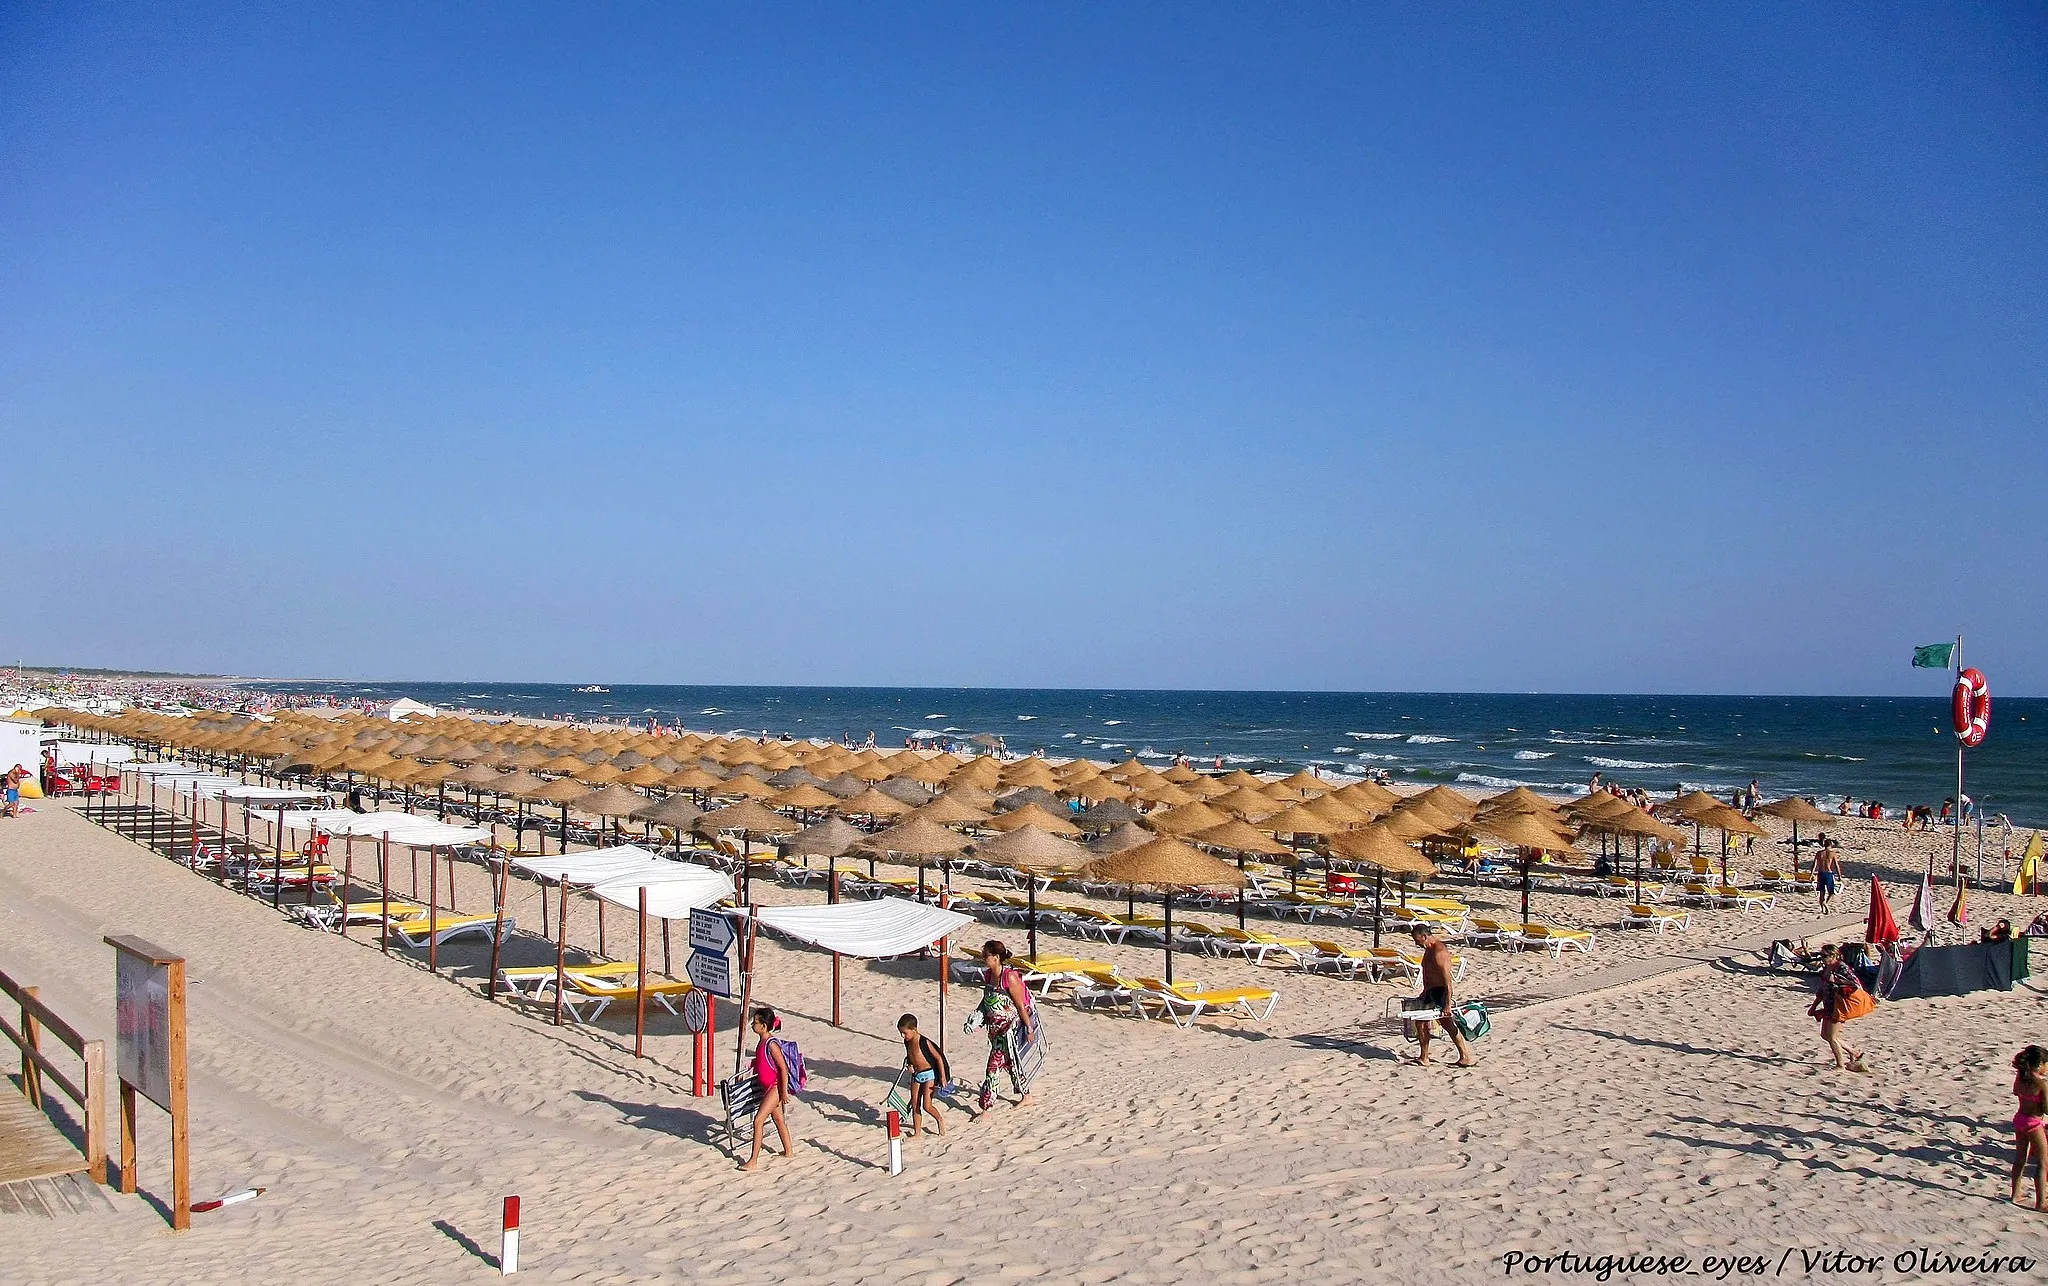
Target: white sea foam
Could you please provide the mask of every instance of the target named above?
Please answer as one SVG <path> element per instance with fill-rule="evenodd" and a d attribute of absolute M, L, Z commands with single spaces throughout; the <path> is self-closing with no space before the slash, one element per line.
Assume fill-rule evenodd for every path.
<path fill-rule="evenodd" d="M 1329 753 L 1340 755 L 1349 755 L 1354 753 L 1354 748 L 1348 747 L 1332 747 Z"/>
<path fill-rule="evenodd" d="M 1105 726 L 1116 726 L 1121 724 L 1125 721 L 1118 719 L 1103 720 Z"/>
<path fill-rule="evenodd" d="M 1405 737 L 1405 741 L 1410 744 L 1435 744 L 1451 742 L 1457 740 L 1449 737 L 1425 734 L 1413 734 Z"/>
<path fill-rule="evenodd" d="M 1222 757 L 1226 763 L 1243 764 L 1261 762 L 1260 758 L 1256 756 L 1227 754 Z"/>
<path fill-rule="evenodd" d="M 721 715 L 728 712 L 724 709 L 716 707 L 708 707 L 697 712 L 702 715 Z"/>
<path fill-rule="evenodd" d="M 949 715 L 942 713 L 924 715 L 924 720 L 936 720 L 949 718 Z"/>
<path fill-rule="evenodd" d="M 1369 752 L 1359 752 L 1355 758 L 1361 760 L 1396 762 L 1403 757 L 1392 754 L 1381 754 Z"/>
<path fill-rule="evenodd" d="M 1529 750 L 1516 751 L 1513 757 L 1518 760 L 1531 761 L 1547 759 L 1553 757 L 1555 752 L 1545 752 Z"/>
<path fill-rule="evenodd" d="M 1503 790 L 1524 787 L 1537 790 L 1554 790 L 1584 793 L 1584 787 L 1576 783 L 1547 782 L 1507 778 L 1478 773 L 1464 772 L 1457 775 L 1456 781 Z"/>
<path fill-rule="evenodd" d="M 1068 732 L 1063 734 L 1062 735 L 1062 739 L 1071 739 L 1075 738 L 1079 735 L 1074 732 Z"/>
<path fill-rule="evenodd" d="M 1020 721 L 1032 721 L 1038 718 L 1036 715 L 1020 714 L 1015 717 Z"/>
<path fill-rule="evenodd" d="M 1362 740 L 1400 740 L 1406 735 L 1396 732 L 1348 732 L 1344 735 L 1352 738 Z"/>
<path fill-rule="evenodd" d="M 1605 769 L 1628 769 L 1639 770 L 1675 768 L 1685 766 L 1683 762 L 1662 762 L 1644 761 L 1596 756 L 1586 756 L 1586 761 L 1594 766 Z"/>

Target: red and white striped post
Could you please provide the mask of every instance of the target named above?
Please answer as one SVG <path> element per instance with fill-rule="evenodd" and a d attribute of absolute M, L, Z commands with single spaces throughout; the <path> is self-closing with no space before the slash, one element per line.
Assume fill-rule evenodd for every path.
<path fill-rule="evenodd" d="M 902 1174 L 902 1161 L 901 1117 L 897 1110 L 890 1110 L 887 1115 L 889 1172 L 892 1176 Z"/>
<path fill-rule="evenodd" d="M 500 1263 L 501 1275 L 509 1275 L 517 1271 L 518 1263 L 519 1237 L 520 1198 L 514 1195 L 504 1198 L 502 1225 Z"/>

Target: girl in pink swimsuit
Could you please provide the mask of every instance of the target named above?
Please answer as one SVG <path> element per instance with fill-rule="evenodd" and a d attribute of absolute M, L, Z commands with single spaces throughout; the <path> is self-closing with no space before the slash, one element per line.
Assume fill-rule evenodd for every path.
<path fill-rule="evenodd" d="M 2031 1044 L 2016 1055 L 2012 1063 L 2016 1073 L 2013 1088 L 2020 1104 L 2013 1121 L 2016 1138 L 2016 1155 L 2011 1174 L 2010 1199 L 2016 1203 L 2019 1199 L 2021 1182 L 2030 1154 L 2035 1163 L 2035 1210 L 2048 1209 L 2043 1200 L 2044 1170 L 2048 1170 L 2048 1049 Z"/>

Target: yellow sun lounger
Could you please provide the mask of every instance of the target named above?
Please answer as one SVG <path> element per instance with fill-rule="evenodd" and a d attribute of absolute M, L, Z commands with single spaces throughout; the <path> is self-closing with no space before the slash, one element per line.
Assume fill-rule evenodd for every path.
<path fill-rule="evenodd" d="M 427 947 L 430 933 L 435 944 L 444 945 L 452 938 L 471 935 L 480 936 L 488 940 L 497 934 L 496 916 L 443 914 L 434 919 L 423 913 L 414 918 L 402 919 L 394 916 L 388 924 L 388 931 L 408 948 Z M 517 927 L 515 920 L 508 915 L 502 923 L 507 932 Z"/>
<path fill-rule="evenodd" d="M 1167 984 L 1156 978 L 1139 978 L 1133 988 L 1134 1001 L 1138 1006 L 1155 1005 L 1179 1027 L 1188 1027 L 1205 1012 L 1237 1017 L 1257 1022 L 1269 1017 L 1277 1005 L 1279 993 L 1273 989 L 1256 987 L 1204 988 L 1194 983 Z"/>
<path fill-rule="evenodd" d="M 1661 908 L 1645 905 L 1632 905 L 1626 908 L 1620 924 L 1621 929 L 1647 928 L 1655 930 L 1659 935 L 1675 930 L 1689 929 L 1690 915 L 1687 911 Z"/>
<path fill-rule="evenodd" d="M 1522 932 L 1521 940 L 1524 945 L 1547 947 L 1554 956 L 1561 956 L 1566 949 L 1574 949 L 1583 953 L 1590 952 L 1595 946 L 1595 937 L 1590 931 L 1566 929 L 1530 923 L 1519 925 Z"/>

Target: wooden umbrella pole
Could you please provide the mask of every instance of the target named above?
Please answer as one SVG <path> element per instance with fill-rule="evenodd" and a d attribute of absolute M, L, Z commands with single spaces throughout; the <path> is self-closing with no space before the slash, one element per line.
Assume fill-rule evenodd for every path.
<path fill-rule="evenodd" d="M 841 982 L 842 960 L 841 954 L 836 951 L 832 953 L 833 1005 L 832 1023 L 836 1027 L 841 1026 Z M 839 902 L 839 874 L 836 869 L 836 859 L 827 859 L 832 863 L 828 876 L 828 903 L 835 905 Z"/>
<path fill-rule="evenodd" d="M 751 994 L 754 978 L 754 956 L 755 942 L 758 931 L 758 920 L 749 909 L 748 931 L 742 954 L 744 975 L 742 1001 L 736 1026 L 735 1072 L 737 1075 L 744 1053 L 744 1041 L 751 1004 Z"/>
<path fill-rule="evenodd" d="M 568 884 L 566 878 L 558 882 L 559 891 L 557 925 L 559 932 L 558 938 L 557 967 L 555 983 L 554 1025 L 560 1026 L 563 1003 L 563 989 L 565 982 L 566 930 L 566 916 L 568 901 Z"/>
<path fill-rule="evenodd" d="M 636 1058 L 644 1058 L 644 1031 L 646 1008 L 647 889 L 644 883 L 639 889 L 639 915 L 638 936 L 635 1052 Z"/>
<path fill-rule="evenodd" d="M 381 908 L 380 933 L 383 954 L 389 955 L 390 921 L 389 909 L 390 899 L 388 879 L 389 835 L 387 830 L 381 838 L 379 862 L 379 881 L 382 903 Z"/>
<path fill-rule="evenodd" d="M 348 917 L 348 895 L 352 879 L 353 857 L 353 834 L 345 837 L 344 871 L 338 900 L 338 931 L 342 936 L 347 937 Z"/>
<path fill-rule="evenodd" d="M 438 923 L 438 877 L 439 867 L 437 850 L 431 845 L 429 851 L 429 888 L 430 892 L 429 927 L 429 972 L 437 972 Z M 417 848 L 413 850 L 415 867 L 417 863 Z"/>
<path fill-rule="evenodd" d="M 939 1026 L 940 1038 L 939 1045 L 942 1055 L 945 1051 L 946 1027 L 946 1008 L 950 968 L 950 936 L 940 938 L 939 947 Z M 950 909 L 950 889 L 940 894 L 941 909 Z"/>
<path fill-rule="evenodd" d="M 503 937 L 505 904 L 509 893 L 510 863 L 508 859 L 497 859 L 498 870 L 493 872 L 493 882 L 495 925 L 492 940 L 490 975 L 488 986 L 488 998 L 495 1004 L 497 994 L 501 945 Z"/>
<path fill-rule="evenodd" d="M 598 927 L 599 947 L 598 956 L 609 959 L 606 943 L 606 927 L 605 900 L 598 898 Z"/>
<path fill-rule="evenodd" d="M 1375 890 L 1373 946 L 1377 950 L 1381 945 L 1383 907 L 1384 867 L 1376 870 Z"/>
<path fill-rule="evenodd" d="M 1173 893 L 1169 888 L 1164 895 L 1165 980 L 1169 987 L 1173 982 L 1173 925 L 1172 921 Z"/>

